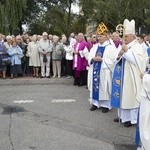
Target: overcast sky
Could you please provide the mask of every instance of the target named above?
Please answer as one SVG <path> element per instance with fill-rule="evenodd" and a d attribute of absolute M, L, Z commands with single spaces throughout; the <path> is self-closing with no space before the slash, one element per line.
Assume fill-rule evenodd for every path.
<path fill-rule="evenodd" d="M 72 5 L 72 11 L 75 13 L 79 13 L 79 7 L 76 3 L 76 5 Z"/>

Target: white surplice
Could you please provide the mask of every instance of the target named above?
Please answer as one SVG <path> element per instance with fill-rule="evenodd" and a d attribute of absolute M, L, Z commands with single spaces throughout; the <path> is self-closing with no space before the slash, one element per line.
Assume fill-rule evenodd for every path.
<path fill-rule="evenodd" d="M 133 124 L 136 124 L 137 122 L 137 117 L 140 100 L 141 82 L 140 74 L 145 71 L 146 67 L 146 58 L 142 49 L 141 45 L 135 40 L 133 41 L 127 45 L 128 49 L 128 51 L 127 52 L 123 54 L 123 56 L 126 60 L 124 68 L 124 79 L 123 86 L 121 103 L 120 107 L 121 109 L 119 114 L 118 114 L 120 118 L 121 118 L 123 123 L 129 121 Z"/>
<path fill-rule="evenodd" d="M 143 77 L 143 86 L 141 94 L 140 112 L 139 119 L 140 136 L 141 141 L 143 149 L 144 150 L 149 150 L 150 148 L 150 76 L 149 74 L 145 74 Z"/>
<path fill-rule="evenodd" d="M 88 56 L 88 63 L 90 67 L 90 77 L 88 79 L 88 84 L 91 86 L 89 87 L 90 93 L 90 103 L 98 107 L 103 107 L 111 109 L 110 102 L 110 97 L 112 82 L 112 72 L 114 68 L 114 61 L 116 56 L 116 52 L 117 52 L 114 46 L 109 43 L 111 42 L 107 41 L 106 41 L 102 44 L 98 43 L 94 45 L 90 51 L 89 55 Z M 105 50 L 103 56 L 103 61 L 101 65 L 100 77 L 99 90 L 99 100 L 97 101 L 92 99 L 92 94 L 93 76 L 93 63 L 91 64 L 93 56 L 94 57 L 95 57 L 98 47 L 105 47 Z"/>

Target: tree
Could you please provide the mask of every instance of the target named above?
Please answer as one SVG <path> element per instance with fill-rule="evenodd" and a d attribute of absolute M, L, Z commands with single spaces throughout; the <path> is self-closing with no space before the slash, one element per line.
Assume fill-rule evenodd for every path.
<path fill-rule="evenodd" d="M 1 18 L 0 32 L 1 32 L 5 34 L 15 34 L 13 33 L 17 32 L 18 26 L 21 21 L 22 23 L 23 11 L 25 10 L 26 6 L 26 0 L 6 0 L 4 1 L 0 1 L 0 20 Z"/>
<path fill-rule="evenodd" d="M 0 0 L 0 32 L 7 34 L 22 33 L 22 23 L 28 24 L 31 33 L 37 33 L 41 34 L 44 30 L 45 31 L 55 34 L 55 33 L 60 34 L 64 33 L 68 35 L 75 30 L 77 32 L 84 32 L 87 25 L 92 23 L 94 28 L 96 23 L 104 22 L 109 28 L 115 30 L 115 28 L 118 24 L 123 23 L 124 19 L 135 19 L 136 23 L 136 28 L 147 26 L 145 27 L 150 28 L 150 1 L 146 0 L 125 0 L 127 1 L 121 0 L 90 0 Z M 82 14 L 76 15 L 71 12 L 72 5 L 78 3 L 82 8 Z M 93 31 L 97 29 L 93 29 Z"/>
<path fill-rule="evenodd" d="M 96 23 L 105 22 L 109 28 L 115 30 L 115 28 L 117 25 L 118 24 L 123 23 L 124 19 L 126 19 L 126 18 L 130 20 L 133 19 L 135 19 L 136 23 L 136 29 L 137 29 L 143 24 L 147 25 L 148 26 L 150 18 L 150 1 L 146 0 L 125 0 L 127 1 L 121 0 L 108 0 L 110 1 L 104 0 L 98 0 L 100 1 L 94 0 L 92 1 L 88 0 L 80 0 L 80 4 L 82 5 L 82 9 L 86 18 L 94 20 Z"/>
<path fill-rule="evenodd" d="M 72 25 L 76 16 L 76 15 L 71 12 L 72 3 L 73 4 L 77 3 L 76 2 L 76 0 L 48 0 L 46 1 L 45 1 L 38 3 L 41 9 L 42 10 L 44 7 L 44 11 L 40 11 L 38 11 L 42 13 L 37 17 L 35 17 L 33 24 L 31 21 L 30 24 L 29 28 L 31 32 L 31 33 L 35 33 L 35 31 L 32 29 L 36 29 L 36 33 L 37 32 L 40 33 L 42 32 L 41 29 L 42 28 L 36 28 L 32 27 L 36 24 L 37 26 L 41 26 L 41 24 L 45 27 L 45 31 L 55 34 L 55 33 L 60 34 L 64 33 L 68 35 L 71 31 Z M 37 30 L 38 29 L 38 32 Z"/>

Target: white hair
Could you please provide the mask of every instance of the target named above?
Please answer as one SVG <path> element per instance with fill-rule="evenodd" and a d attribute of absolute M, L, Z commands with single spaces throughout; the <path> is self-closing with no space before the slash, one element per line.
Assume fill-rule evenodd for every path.
<path fill-rule="evenodd" d="M 55 35 L 54 34 L 53 39 L 55 39 L 59 40 L 59 37 Z"/>
<path fill-rule="evenodd" d="M 46 36 L 44 35 L 48 36 L 48 33 L 46 32 L 44 32 L 43 31 L 42 36 Z"/>
<path fill-rule="evenodd" d="M 12 40 L 12 36 L 8 35 L 6 38 L 7 41 L 9 39 Z"/>

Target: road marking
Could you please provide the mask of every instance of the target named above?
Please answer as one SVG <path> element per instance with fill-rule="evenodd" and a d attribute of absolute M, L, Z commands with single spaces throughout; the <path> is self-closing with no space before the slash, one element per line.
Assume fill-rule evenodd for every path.
<path fill-rule="evenodd" d="M 17 100 L 13 102 L 16 103 L 20 103 L 18 104 L 25 103 L 33 103 L 35 101 L 31 100 Z"/>
<path fill-rule="evenodd" d="M 73 99 L 54 99 L 50 102 L 53 103 L 64 103 L 75 102 L 77 100 Z"/>

